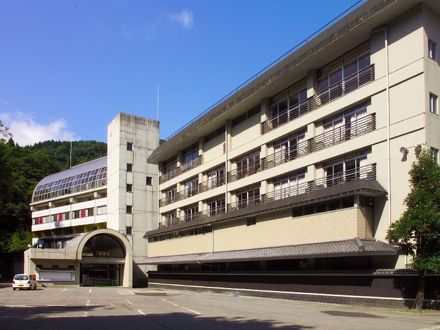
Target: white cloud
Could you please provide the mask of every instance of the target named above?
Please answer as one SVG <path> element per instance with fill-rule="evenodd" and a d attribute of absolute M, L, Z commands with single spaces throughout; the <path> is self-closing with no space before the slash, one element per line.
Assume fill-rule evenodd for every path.
<path fill-rule="evenodd" d="M 179 24 L 184 28 L 189 29 L 193 26 L 194 22 L 193 18 L 193 14 L 191 10 L 185 9 L 180 12 L 181 13 L 175 14 L 171 14 L 170 16 L 171 20 Z"/>
<path fill-rule="evenodd" d="M 18 112 L 12 113 L 0 113 L 0 118 L 6 126 L 10 128 L 10 131 L 13 135 L 14 141 L 20 145 L 31 145 L 37 142 L 49 140 L 59 140 L 64 141 L 73 140 L 77 140 L 78 138 L 74 132 L 67 130 L 67 125 L 64 119 L 57 119 L 45 124 L 37 123 L 32 115 Z"/>

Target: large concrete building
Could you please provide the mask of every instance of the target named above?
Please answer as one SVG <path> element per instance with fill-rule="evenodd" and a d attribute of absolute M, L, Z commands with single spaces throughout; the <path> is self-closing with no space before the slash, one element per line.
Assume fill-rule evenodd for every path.
<path fill-rule="evenodd" d="M 390 224 L 398 219 L 404 210 L 403 200 L 409 191 L 408 170 L 422 148 L 429 148 L 437 159 L 440 146 L 440 125 L 438 103 L 440 92 L 439 44 L 440 40 L 440 1 L 374 0 L 365 3 L 294 50 L 174 134 L 151 154 L 148 161 L 159 165 L 160 228 L 147 231 L 148 255 L 144 263 L 158 265 L 158 271 L 150 273 L 150 283 L 220 286 L 331 293 L 399 296 L 394 269 L 406 268 L 408 260 L 388 244 L 386 237 Z"/>
<path fill-rule="evenodd" d="M 159 144 L 159 122 L 121 113 L 108 125 L 108 149 L 107 156 L 46 177 L 39 182 L 34 191 L 31 204 L 32 218 L 33 246 L 25 252 L 25 272 L 36 274 L 39 281 L 53 284 L 138 286 L 147 284 L 147 266 L 138 264 L 147 256 L 147 247 L 143 236 L 147 230 L 156 229 L 158 212 L 157 199 L 157 165 L 148 164 L 147 158 Z"/>

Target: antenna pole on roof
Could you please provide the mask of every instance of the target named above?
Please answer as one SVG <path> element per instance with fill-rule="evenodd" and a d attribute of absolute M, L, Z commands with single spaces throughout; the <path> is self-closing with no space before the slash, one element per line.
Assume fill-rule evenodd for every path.
<path fill-rule="evenodd" d="M 73 167 L 72 166 L 72 141 L 70 141 L 70 149 L 69 164 L 69 168 Z"/>

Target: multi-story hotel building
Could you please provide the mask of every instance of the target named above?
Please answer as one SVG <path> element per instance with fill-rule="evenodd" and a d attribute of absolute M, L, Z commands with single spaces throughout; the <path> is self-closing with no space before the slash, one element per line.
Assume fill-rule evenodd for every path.
<path fill-rule="evenodd" d="M 280 288 L 276 283 L 294 291 L 318 290 L 343 293 L 352 292 L 355 285 L 358 294 L 379 295 L 395 295 L 396 286 L 373 286 L 385 276 L 379 269 L 405 268 L 409 261 L 388 244 L 386 237 L 390 224 L 398 219 L 404 210 L 403 200 L 409 191 L 408 170 L 422 148 L 431 148 L 434 157 L 438 157 L 440 126 L 438 100 L 440 93 L 439 43 L 440 39 L 440 1 L 374 0 L 365 3 L 279 60 L 185 126 L 160 145 L 149 157 L 149 161 L 159 165 L 159 228 L 145 232 L 148 243 L 147 264 L 158 265 L 158 272 L 150 272 L 150 282 L 246 287 Z"/>
<path fill-rule="evenodd" d="M 84 285 L 111 285 L 132 286 L 147 285 L 147 266 L 137 264 L 144 259 L 147 253 L 144 235 L 146 231 L 157 227 L 157 165 L 147 164 L 147 158 L 159 144 L 159 122 L 121 113 L 116 116 L 108 127 L 108 151 L 106 157 L 75 166 L 67 170 L 46 177 L 39 182 L 34 191 L 31 204 L 32 220 L 33 246 L 25 252 L 25 260 L 24 271 L 30 274 L 35 273 L 40 283 Z"/>

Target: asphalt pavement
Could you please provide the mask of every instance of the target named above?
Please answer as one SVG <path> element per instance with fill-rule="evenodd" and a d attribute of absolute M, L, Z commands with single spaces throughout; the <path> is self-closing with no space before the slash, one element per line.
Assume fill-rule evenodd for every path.
<path fill-rule="evenodd" d="M 12 291 L 12 287 L 1 287 L 0 292 L 0 329 L 73 329 L 77 330 L 94 329 L 222 329 L 381 329 L 420 329 L 429 330 L 440 329 L 440 312 L 436 311 L 415 312 L 404 309 L 387 309 L 302 302 L 285 300 L 241 296 L 237 294 L 223 294 L 208 292 L 198 292 L 152 288 L 138 289 L 131 289 L 115 287 L 63 287 L 40 288 L 32 291 Z"/>

